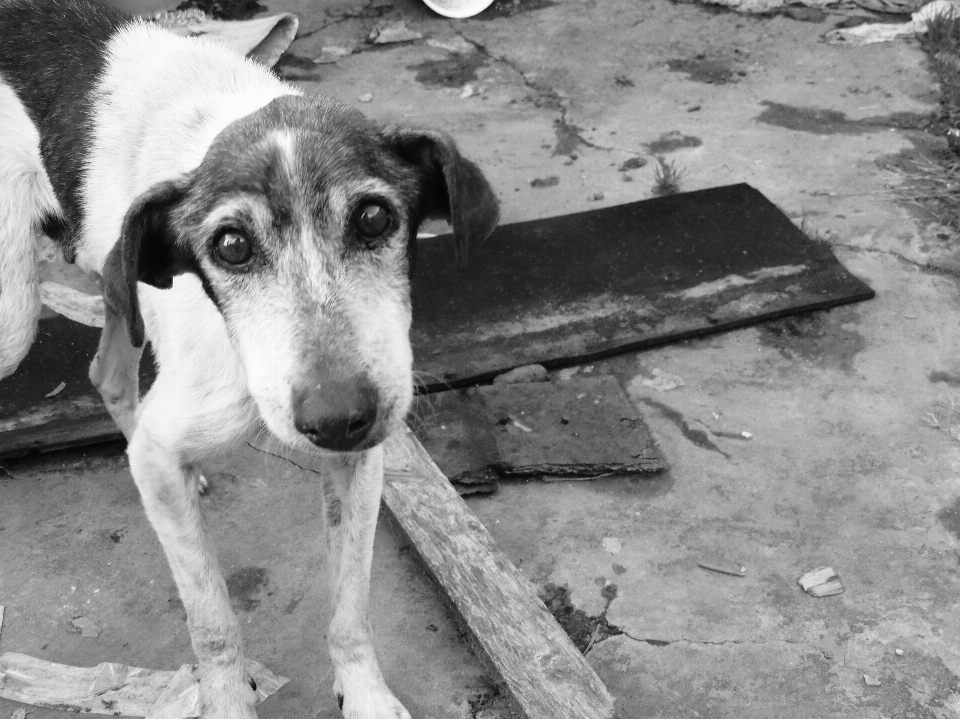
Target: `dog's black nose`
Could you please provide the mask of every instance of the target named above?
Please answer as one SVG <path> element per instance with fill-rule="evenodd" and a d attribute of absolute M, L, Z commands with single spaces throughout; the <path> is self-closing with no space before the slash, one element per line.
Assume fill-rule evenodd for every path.
<path fill-rule="evenodd" d="M 376 423 L 378 415 L 379 393 L 368 377 L 362 376 L 350 380 L 328 379 L 308 390 L 296 393 L 294 400 L 294 420 L 296 429 L 316 445 L 324 449 L 339 451 L 352 451 L 363 443 Z"/>

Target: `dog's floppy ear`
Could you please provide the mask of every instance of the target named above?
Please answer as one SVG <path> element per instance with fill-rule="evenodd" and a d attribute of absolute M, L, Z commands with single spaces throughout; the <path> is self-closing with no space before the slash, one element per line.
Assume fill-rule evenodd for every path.
<path fill-rule="evenodd" d="M 392 128 L 385 133 L 385 137 L 398 155 L 418 168 L 423 186 L 423 216 L 439 216 L 449 220 L 453 227 L 455 259 L 459 266 L 466 267 L 470 249 L 486 239 L 496 227 L 499 219 L 499 205 L 496 195 L 477 165 L 462 156 L 452 138 L 442 132 L 397 128 Z"/>
<path fill-rule="evenodd" d="M 124 218 L 120 237 L 107 257 L 103 272 L 103 290 L 105 301 L 112 311 L 126 319 L 131 342 L 136 347 L 142 346 L 144 339 L 144 326 L 137 293 L 138 280 L 159 288 L 171 288 L 173 276 L 190 270 L 193 264 L 192 255 L 179 243 L 172 226 L 171 212 L 184 195 L 189 182 L 187 178 L 157 183 L 133 201 Z"/>

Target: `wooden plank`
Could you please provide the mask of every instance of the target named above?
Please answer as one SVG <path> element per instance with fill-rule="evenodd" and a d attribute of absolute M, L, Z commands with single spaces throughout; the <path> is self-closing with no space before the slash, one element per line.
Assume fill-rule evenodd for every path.
<path fill-rule="evenodd" d="M 529 585 L 495 544 L 488 531 L 474 515 L 411 432 L 405 429 L 386 440 L 384 503 L 474 637 L 488 664 L 495 670 L 527 719 L 608 719 L 614 716 L 614 701 L 605 686 Z"/>

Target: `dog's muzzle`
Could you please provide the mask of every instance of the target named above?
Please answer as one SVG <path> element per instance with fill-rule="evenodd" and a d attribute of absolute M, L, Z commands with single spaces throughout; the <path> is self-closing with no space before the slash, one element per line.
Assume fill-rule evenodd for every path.
<path fill-rule="evenodd" d="M 368 439 L 372 439 L 372 431 L 377 424 L 380 398 L 377 389 L 367 376 L 363 375 L 346 380 L 332 378 L 324 380 L 310 389 L 294 393 L 294 423 L 297 430 L 318 447 L 334 451 L 349 451 L 361 448 Z"/>

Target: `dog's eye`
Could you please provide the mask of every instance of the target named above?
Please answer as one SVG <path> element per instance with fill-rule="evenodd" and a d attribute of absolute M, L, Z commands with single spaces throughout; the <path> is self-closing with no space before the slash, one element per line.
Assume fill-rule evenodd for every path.
<path fill-rule="evenodd" d="M 221 235 L 217 241 L 215 246 L 215 250 L 219 258 L 225 262 L 232 265 L 239 265 L 248 261 L 253 256 L 253 249 L 249 240 L 244 236 L 238 233 L 228 231 Z"/>
<path fill-rule="evenodd" d="M 383 235 L 389 227 L 391 222 L 391 213 L 384 205 L 374 202 L 366 202 L 359 207 L 354 214 L 353 223 L 359 235 L 365 239 L 376 239 Z"/>

